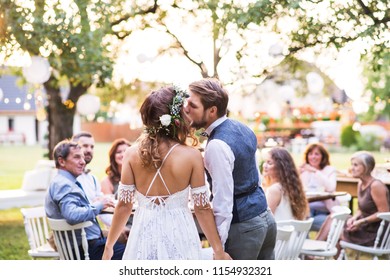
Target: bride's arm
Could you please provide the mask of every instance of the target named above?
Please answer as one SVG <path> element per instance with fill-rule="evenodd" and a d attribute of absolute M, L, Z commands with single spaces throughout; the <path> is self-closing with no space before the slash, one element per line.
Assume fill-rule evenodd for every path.
<path fill-rule="evenodd" d="M 102 260 L 111 259 L 113 252 L 113 247 L 123 230 L 131 214 L 134 201 L 134 197 L 135 189 L 134 180 L 129 158 L 129 150 L 127 150 L 125 154 L 123 159 L 123 163 L 121 175 L 121 181 L 118 188 L 118 203 L 115 209 L 113 217 L 112 224 L 109 231 Z"/>

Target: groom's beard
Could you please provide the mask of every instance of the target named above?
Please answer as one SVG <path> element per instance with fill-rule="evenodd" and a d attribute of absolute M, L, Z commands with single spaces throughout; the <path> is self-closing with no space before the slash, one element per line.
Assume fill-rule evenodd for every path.
<path fill-rule="evenodd" d="M 192 120 L 191 125 L 191 127 L 195 128 L 197 130 L 203 128 L 205 128 L 207 123 L 205 116 L 203 116 L 201 120 L 198 121 Z"/>

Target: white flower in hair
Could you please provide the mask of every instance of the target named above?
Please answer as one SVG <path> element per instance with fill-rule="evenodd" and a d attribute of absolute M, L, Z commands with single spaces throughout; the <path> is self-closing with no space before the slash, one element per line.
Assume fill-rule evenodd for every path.
<path fill-rule="evenodd" d="M 167 114 L 163 114 L 165 115 L 160 116 L 160 118 L 159 118 L 162 125 L 165 126 L 169 126 L 171 123 L 171 117 L 172 119 L 171 115 Z"/>

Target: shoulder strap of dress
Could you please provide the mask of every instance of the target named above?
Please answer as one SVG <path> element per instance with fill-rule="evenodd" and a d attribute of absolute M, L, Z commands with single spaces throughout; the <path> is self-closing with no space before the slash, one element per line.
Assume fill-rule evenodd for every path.
<path fill-rule="evenodd" d="M 371 187 L 372 183 L 376 181 L 380 181 L 380 180 L 376 178 L 372 178 L 374 179 L 369 183 L 368 187 Z"/>
<path fill-rule="evenodd" d="M 171 194 L 160 172 L 161 168 L 162 168 L 165 161 L 169 155 L 173 150 L 173 149 L 179 145 L 181 145 L 178 143 L 173 146 L 172 146 L 165 156 L 162 162 L 160 167 L 157 169 L 156 173 L 153 178 L 150 184 L 146 193 L 146 197 L 147 196 L 154 182 L 157 177 L 157 175 L 161 178 L 162 182 L 169 194 L 169 195 Z"/>
<path fill-rule="evenodd" d="M 173 149 L 179 145 L 181 144 L 178 143 L 176 144 L 170 148 L 170 149 L 165 156 L 159 169 L 159 171 L 162 167 L 165 161 L 169 155 L 173 150 Z"/>

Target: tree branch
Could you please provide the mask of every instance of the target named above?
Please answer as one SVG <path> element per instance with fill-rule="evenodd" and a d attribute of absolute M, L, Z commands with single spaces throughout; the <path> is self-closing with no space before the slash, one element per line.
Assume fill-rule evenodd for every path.
<path fill-rule="evenodd" d="M 126 21 L 131 18 L 137 15 L 145 15 L 151 13 L 156 13 L 157 10 L 159 6 L 158 5 L 157 0 L 154 0 L 154 2 L 153 6 L 143 10 L 141 9 L 132 13 L 129 13 L 114 21 L 110 23 L 111 27 L 112 27 L 119 24 L 124 21 Z"/>
<path fill-rule="evenodd" d="M 164 25 L 168 34 L 172 36 L 178 45 L 180 49 L 182 49 L 184 56 L 186 57 L 193 63 L 201 70 L 202 77 L 209 77 L 208 71 L 206 66 L 204 62 L 202 61 L 199 62 L 194 59 L 190 56 L 189 52 L 184 46 L 177 36 L 172 32 L 169 29 L 166 25 Z"/>
<path fill-rule="evenodd" d="M 380 20 L 374 16 L 373 12 L 369 7 L 364 4 L 362 0 L 357 0 L 358 3 L 362 9 L 364 14 L 368 16 L 374 21 L 375 25 L 378 25 L 382 23 L 387 23 L 390 19 L 390 18 L 386 16 L 382 19 Z"/>

